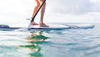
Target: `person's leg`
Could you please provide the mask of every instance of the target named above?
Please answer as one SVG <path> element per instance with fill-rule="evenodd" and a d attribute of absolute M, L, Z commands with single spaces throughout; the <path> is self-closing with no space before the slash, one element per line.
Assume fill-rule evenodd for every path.
<path fill-rule="evenodd" d="M 45 24 L 44 24 L 43 20 L 45 9 L 46 3 L 45 2 L 41 9 L 40 14 L 40 19 L 39 26 L 42 27 L 50 27 L 48 26 Z M 39 0 L 40 4 L 42 4 L 44 0 Z"/>
<path fill-rule="evenodd" d="M 40 5 L 40 2 L 37 0 L 35 0 L 36 4 L 36 5 L 33 11 L 32 18 L 33 18 Z M 32 25 L 38 25 L 38 24 L 34 22 L 34 19 L 32 23 L 30 24 Z"/>

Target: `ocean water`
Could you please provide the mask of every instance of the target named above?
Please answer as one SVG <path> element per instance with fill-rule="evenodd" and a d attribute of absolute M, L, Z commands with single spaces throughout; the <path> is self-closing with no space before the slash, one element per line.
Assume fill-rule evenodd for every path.
<path fill-rule="evenodd" d="M 4 31 L 0 30 L 0 57 L 100 57 L 100 27 L 99 23 L 94 24 L 95 26 L 95 28 L 91 29 L 72 29 L 56 30 L 40 30 L 24 31 L 17 30 L 11 31 Z"/>

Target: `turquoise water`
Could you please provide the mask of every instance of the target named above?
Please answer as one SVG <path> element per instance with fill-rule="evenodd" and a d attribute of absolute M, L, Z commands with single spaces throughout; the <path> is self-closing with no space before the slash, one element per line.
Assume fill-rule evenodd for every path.
<path fill-rule="evenodd" d="M 95 24 L 95 28 L 91 29 L 73 29 L 57 30 L 45 30 L 47 31 L 42 30 L 24 31 L 17 30 L 13 31 L 2 31 L 1 29 L 0 34 L 0 57 L 100 57 L 100 26 L 99 24 Z"/>

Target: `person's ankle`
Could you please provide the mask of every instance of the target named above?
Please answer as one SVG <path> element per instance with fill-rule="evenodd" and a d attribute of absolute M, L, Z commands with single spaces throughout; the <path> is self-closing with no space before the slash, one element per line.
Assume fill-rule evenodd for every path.
<path fill-rule="evenodd" d="M 32 21 L 31 25 L 39 25 L 33 21 Z"/>
<path fill-rule="evenodd" d="M 31 23 L 35 23 L 33 20 Z"/>
<path fill-rule="evenodd" d="M 39 24 L 45 24 L 43 22 L 39 22 Z"/>

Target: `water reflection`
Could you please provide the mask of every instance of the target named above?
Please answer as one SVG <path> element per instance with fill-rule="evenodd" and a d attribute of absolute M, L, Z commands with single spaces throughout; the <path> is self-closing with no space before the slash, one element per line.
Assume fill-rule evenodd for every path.
<path fill-rule="evenodd" d="M 30 57 L 43 57 L 43 56 L 40 51 L 41 51 L 41 49 L 40 45 L 43 44 L 48 37 L 45 36 L 41 33 L 44 31 L 38 31 L 38 34 L 37 34 L 33 32 L 31 32 L 31 36 L 27 37 L 26 39 L 30 41 L 27 43 L 30 43 L 30 45 L 21 45 L 19 46 L 23 48 L 27 48 L 32 52 L 29 53 Z"/>

